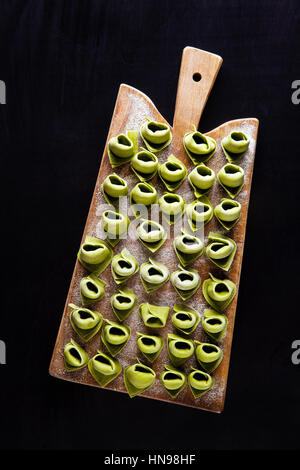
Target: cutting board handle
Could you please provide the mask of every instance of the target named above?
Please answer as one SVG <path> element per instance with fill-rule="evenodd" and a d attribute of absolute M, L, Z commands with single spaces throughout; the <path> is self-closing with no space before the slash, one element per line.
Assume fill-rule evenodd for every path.
<path fill-rule="evenodd" d="M 201 116 L 223 60 L 220 56 L 192 47 L 186 47 L 183 51 L 180 71 L 177 92 L 173 125 L 174 133 L 182 137 L 187 131 L 191 130 L 193 125 L 198 126 Z"/>

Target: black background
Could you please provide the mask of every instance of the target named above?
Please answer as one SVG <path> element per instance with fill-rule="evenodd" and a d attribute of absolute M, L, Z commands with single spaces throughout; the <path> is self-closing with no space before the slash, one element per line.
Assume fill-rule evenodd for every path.
<path fill-rule="evenodd" d="M 0 5 L 0 78 L 6 82 L 7 104 L 0 106 L 2 214 L 2 283 L 0 337 L 7 345 L 7 365 L 0 365 L 0 447 L 26 449 L 284 449 L 299 448 L 300 396 L 300 367 L 291 363 L 292 342 L 300 338 L 299 291 L 297 275 L 298 240 L 299 134 L 300 107 L 291 103 L 291 83 L 300 77 L 300 5 L 298 1 L 191 1 L 142 0 L 70 1 L 33 1 L 1 0 Z M 201 120 L 200 129 L 205 132 L 228 120 L 245 117 L 258 117 L 260 124 L 242 273 L 225 409 L 220 415 L 140 398 L 130 400 L 127 396 L 57 380 L 48 375 L 48 368 L 97 174 L 120 82 L 137 87 L 151 98 L 168 121 L 172 122 L 182 49 L 189 45 L 222 55 L 224 61 Z"/>

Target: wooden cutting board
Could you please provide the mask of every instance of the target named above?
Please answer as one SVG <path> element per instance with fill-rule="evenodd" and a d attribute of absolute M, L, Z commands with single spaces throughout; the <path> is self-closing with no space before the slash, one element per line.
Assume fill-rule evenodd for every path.
<path fill-rule="evenodd" d="M 170 397 L 159 381 L 159 375 L 164 369 L 164 364 L 169 362 L 166 344 L 167 333 L 175 333 L 171 321 L 172 306 L 176 303 L 182 303 L 170 282 L 150 295 L 146 293 L 137 274 L 127 282 L 127 286 L 134 289 L 139 304 L 145 302 L 170 306 L 171 310 L 166 326 L 157 333 L 164 336 L 165 344 L 161 354 L 151 367 L 155 370 L 157 377 L 153 386 L 141 396 L 221 413 L 224 404 L 238 294 L 246 228 L 246 224 L 258 128 L 258 120 L 254 118 L 246 118 L 227 122 L 205 134 L 214 138 L 217 143 L 217 151 L 207 164 L 217 173 L 227 161 L 221 148 L 221 140 L 233 130 L 241 130 L 249 136 L 250 140 L 249 150 L 239 163 L 245 173 L 245 185 L 236 199 L 242 204 L 241 218 L 232 230 L 226 233 L 215 217 L 205 226 L 205 245 L 210 231 L 228 235 L 237 242 L 237 251 L 231 269 L 225 274 L 203 255 L 192 265 L 198 270 L 201 277 L 201 287 L 187 303 L 202 314 L 207 305 L 202 294 L 202 282 L 208 278 L 210 272 L 217 277 L 231 279 L 237 285 L 237 293 L 233 301 L 225 312 L 228 319 L 227 333 L 220 344 L 224 354 L 223 361 L 213 373 L 215 384 L 211 390 L 198 399 L 194 399 L 188 385 L 174 400 Z M 222 57 L 197 49 L 188 47 L 183 51 L 172 130 L 173 138 L 171 145 L 158 155 L 160 165 L 172 153 L 184 163 L 190 173 L 194 166 L 184 151 L 182 140 L 185 133 L 191 130 L 194 124 L 197 128 L 208 97 L 222 62 Z M 127 181 L 130 192 L 138 180 L 127 164 L 112 170 L 107 153 L 107 143 L 110 138 L 128 130 L 139 130 L 146 117 L 158 121 L 167 122 L 146 95 L 130 86 L 122 84 L 119 91 L 84 232 L 82 243 L 87 235 L 99 237 L 99 224 L 103 210 L 100 205 L 106 204 L 101 191 L 101 185 L 106 176 L 115 172 Z M 88 274 L 77 260 L 75 266 L 49 370 L 51 375 L 63 379 L 100 388 L 88 371 L 88 367 L 72 373 L 65 371 L 63 353 L 65 344 L 72 338 L 84 347 L 91 358 L 99 348 L 106 352 L 105 346 L 100 344 L 100 332 L 86 344 L 74 333 L 69 320 L 70 310 L 67 304 L 81 305 L 79 287 L 81 278 Z M 124 370 L 127 365 L 135 363 L 137 356 L 143 363 L 147 362 L 136 346 L 137 332 L 150 332 L 140 319 L 137 307 L 125 322 L 131 327 L 131 338 L 126 346 L 117 357 Z M 100 276 L 106 282 L 105 297 L 99 302 L 93 305 L 93 309 L 101 312 L 104 318 L 117 321 L 111 309 L 110 298 L 118 289 L 113 280 L 109 266 Z M 176 270 L 179 263 L 172 246 L 173 241 L 172 236 L 152 258 L 167 265 L 170 273 Z M 129 238 L 120 241 L 114 250 L 114 254 L 120 253 L 123 248 L 127 247 L 140 264 L 148 260 L 149 252 L 137 241 Z M 217 181 L 208 195 L 214 207 L 227 195 Z M 187 203 L 195 199 L 187 179 L 176 192 L 182 195 Z M 105 388 L 126 393 L 122 373 L 118 377 Z M 191 337 L 200 341 L 210 342 L 199 324 L 195 332 Z M 151 180 L 158 192 L 159 198 L 166 190 L 157 175 Z M 188 372 L 191 366 L 197 366 L 194 356 L 184 365 L 183 370 Z M 108 392 L 104 391 L 101 397 L 104 401 Z M 141 137 L 138 144 L 142 145 Z"/>

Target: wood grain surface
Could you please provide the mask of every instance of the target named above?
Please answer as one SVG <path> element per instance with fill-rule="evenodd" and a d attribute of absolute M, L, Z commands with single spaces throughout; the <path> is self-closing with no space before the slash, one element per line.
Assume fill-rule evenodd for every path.
<path fill-rule="evenodd" d="M 152 367 L 156 373 L 156 380 L 153 386 L 141 396 L 221 413 L 224 406 L 232 340 L 237 306 L 238 292 L 245 238 L 247 217 L 258 127 L 258 120 L 254 118 L 246 118 L 228 122 L 205 134 L 214 138 L 217 143 L 217 152 L 207 164 L 217 173 L 226 162 L 221 146 L 221 139 L 234 130 L 243 130 L 250 138 L 250 146 L 248 151 L 239 164 L 245 171 L 245 185 L 236 199 L 242 204 L 241 219 L 231 231 L 226 232 L 214 217 L 205 227 L 205 244 L 209 232 L 213 231 L 231 236 L 237 242 L 237 250 L 234 261 L 229 272 L 225 273 L 213 264 L 203 255 L 193 263 L 192 267 L 197 269 L 201 277 L 201 287 L 187 303 L 202 314 L 207 305 L 202 294 L 202 283 L 211 273 L 220 278 L 228 278 L 237 284 L 237 293 L 233 301 L 225 312 L 228 318 L 227 332 L 220 345 L 224 353 L 223 361 L 213 374 L 216 385 L 202 397 L 195 399 L 188 386 L 173 400 L 160 384 L 159 375 L 164 369 L 164 364 L 169 362 L 166 344 L 167 333 L 175 333 L 171 321 L 172 305 L 182 302 L 169 282 L 153 293 L 147 295 L 137 274 L 125 284 L 134 289 L 139 303 L 146 302 L 170 306 L 171 310 L 166 326 L 156 332 L 163 335 L 165 340 L 164 348 Z M 222 61 L 220 57 L 192 48 L 186 48 L 183 53 L 174 118 L 173 137 L 171 145 L 158 155 L 160 164 L 164 162 L 171 153 L 184 162 L 189 172 L 195 168 L 183 149 L 182 139 L 184 133 L 192 129 L 192 124 L 197 126 L 206 102 Z M 101 191 L 101 185 L 106 176 L 115 171 L 128 182 L 130 192 L 138 180 L 127 164 L 112 170 L 107 153 L 107 143 L 111 137 L 129 130 L 139 130 L 146 117 L 156 120 L 166 122 L 152 102 L 146 95 L 130 86 L 122 84 L 119 90 L 95 188 L 82 240 L 88 235 L 99 237 L 99 223 L 103 212 L 107 206 Z M 85 345 L 72 329 L 69 319 L 70 311 L 68 303 L 80 304 L 79 286 L 81 278 L 88 274 L 77 260 L 75 266 L 49 370 L 51 375 L 66 380 L 99 387 L 86 368 L 70 373 L 65 371 L 63 354 L 64 346 L 72 338 L 84 347 L 91 358 L 100 347 L 105 352 L 105 347 L 100 345 L 100 333 Z M 137 307 L 125 322 L 131 327 L 132 333 L 129 342 L 117 357 L 123 368 L 139 359 L 145 361 L 136 344 L 137 332 L 146 332 L 155 331 L 146 328 L 139 316 Z M 135 256 L 140 265 L 148 259 L 150 253 L 133 236 L 136 226 L 135 217 L 130 217 L 132 221 L 127 239 L 121 240 L 115 248 L 114 254 L 120 253 L 125 246 Z M 101 312 L 104 317 L 116 321 L 110 305 L 110 296 L 119 290 L 113 280 L 109 266 L 100 277 L 106 282 L 105 297 L 99 302 L 94 304 L 93 308 Z M 165 264 L 171 273 L 176 270 L 179 263 L 173 249 L 173 234 L 152 258 Z M 227 195 L 217 181 L 208 195 L 214 207 Z M 187 178 L 176 192 L 182 195 L 187 203 L 195 200 L 194 195 Z M 122 374 L 105 388 L 126 393 Z M 200 341 L 211 342 L 199 325 L 191 337 Z M 159 197 L 165 192 L 165 188 L 156 175 L 152 181 L 158 192 Z M 194 356 L 184 365 L 183 370 L 188 373 L 190 366 L 196 366 L 196 361 Z M 201 74 L 201 79 L 198 83 L 192 78 L 195 73 Z M 138 144 L 142 145 L 141 137 Z"/>

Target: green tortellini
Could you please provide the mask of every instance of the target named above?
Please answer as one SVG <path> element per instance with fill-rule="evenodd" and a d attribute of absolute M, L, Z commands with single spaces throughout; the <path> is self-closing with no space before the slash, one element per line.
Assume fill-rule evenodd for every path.
<path fill-rule="evenodd" d="M 128 393 L 131 399 L 132 398 L 144 392 L 150 388 L 153 384 L 155 380 L 156 376 L 154 371 L 150 367 L 143 365 L 137 358 L 137 363 L 127 367 L 124 372 L 124 382 Z"/>
<path fill-rule="evenodd" d="M 246 134 L 240 131 L 232 131 L 230 134 L 223 138 L 221 145 L 225 155 L 227 159 L 230 163 L 233 163 L 240 159 L 247 151 L 250 143 L 249 139 Z"/>
<path fill-rule="evenodd" d="M 128 192 L 128 186 L 125 180 L 115 173 L 114 173 L 107 176 L 103 182 L 102 187 L 102 192 L 106 201 L 110 204 L 114 205 L 118 205 L 121 197 L 127 196 Z"/>
<path fill-rule="evenodd" d="M 101 334 L 101 338 L 103 343 L 106 347 L 109 352 L 112 356 L 116 356 L 126 345 L 129 340 L 131 334 L 131 330 L 129 326 L 124 324 L 121 325 L 115 322 L 105 319 L 105 324 L 102 329 Z"/>
<path fill-rule="evenodd" d="M 212 232 L 210 232 L 208 236 L 208 244 L 205 249 L 205 253 L 208 258 L 216 265 L 225 271 L 229 270 L 232 264 L 236 251 L 236 245 L 235 241 L 230 238 L 223 235 Z"/>
<path fill-rule="evenodd" d="M 125 247 L 121 252 L 121 253 L 114 256 L 111 263 L 111 272 L 115 282 L 118 284 L 120 284 L 126 281 L 132 277 L 139 269 L 139 265 L 137 261 L 130 253 Z"/>
<path fill-rule="evenodd" d="M 118 361 L 110 357 L 102 352 L 103 351 L 98 350 L 95 356 L 89 360 L 88 365 L 89 370 L 91 374 L 98 384 L 102 387 L 104 387 L 114 380 L 117 376 L 118 377 L 122 370 L 122 367 Z"/>
<path fill-rule="evenodd" d="M 140 182 L 133 188 L 130 194 L 130 203 L 132 211 L 137 218 L 140 214 L 145 215 L 144 213 L 153 205 L 157 203 L 158 199 L 157 191 L 151 183 L 144 182 Z"/>
<path fill-rule="evenodd" d="M 148 303 L 142 303 L 139 307 L 139 313 L 145 325 L 150 328 L 163 328 L 166 324 L 170 309 L 166 306 L 162 306 L 152 305 Z"/>
<path fill-rule="evenodd" d="M 193 201 L 192 203 L 188 204 L 186 212 L 187 214 L 188 220 L 190 227 L 193 231 L 197 231 L 201 227 L 206 224 L 212 219 L 213 215 L 213 207 L 208 197 L 204 195 L 197 200 Z"/>
<path fill-rule="evenodd" d="M 127 131 L 127 134 L 120 134 L 117 136 L 111 138 L 108 143 L 108 154 L 111 165 L 114 168 L 119 166 L 130 161 L 136 153 L 138 149 L 138 132 L 134 131 Z"/>
<path fill-rule="evenodd" d="M 204 245 L 202 241 L 197 237 L 192 235 L 187 232 L 182 228 L 182 235 L 175 237 L 173 244 L 175 252 L 182 266 L 185 267 L 192 263 L 194 261 L 200 256 L 202 255 L 204 249 Z"/>
<path fill-rule="evenodd" d="M 232 301 L 236 293 L 236 287 L 235 283 L 228 279 L 221 280 L 216 278 L 210 272 L 210 278 L 206 279 L 203 283 L 203 294 L 206 301 L 210 304 L 212 308 L 218 311 L 224 311 Z"/>
<path fill-rule="evenodd" d="M 205 309 L 202 317 L 201 322 L 203 329 L 208 336 L 215 341 L 220 342 L 224 336 L 227 328 L 228 321 L 225 315 L 219 313 L 212 309 Z"/>
<path fill-rule="evenodd" d="M 112 258 L 113 252 L 110 246 L 104 241 L 97 238 L 86 236 L 84 243 L 82 244 L 78 253 L 77 257 L 79 261 L 88 271 L 92 272 L 96 275 L 100 275 L 105 269 L 109 264 Z"/>
<path fill-rule="evenodd" d="M 154 121 L 146 118 L 146 122 L 141 126 L 140 133 L 144 143 L 149 151 L 154 153 L 159 152 L 169 145 L 172 140 L 172 135 L 169 126 L 165 123 Z"/>
<path fill-rule="evenodd" d="M 241 204 L 237 201 L 231 200 L 233 199 L 223 198 L 220 203 L 220 204 L 215 207 L 214 212 L 216 217 L 220 223 L 226 230 L 230 230 L 237 223 L 240 218 L 241 214 Z"/>
<path fill-rule="evenodd" d="M 103 230 L 106 234 L 109 242 L 113 247 L 119 242 L 122 237 L 123 239 L 126 233 L 127 233 L 130 222 L 129 218 L 124 214 L 119 211 L 107 210 L 103 212 L 101 221 L 101 225 Z"/>
<path fill-rule="evenodd" d="M 166 390 L 172 398 L 176 398 L 179 394 L 185 387 L 187 382 L 187 378 L 185 374 L 181 371 L 177 369 L 170 365 L 166 364 L 165 369 L 160 375 L 160 380 L 162 384 Z"/>
<path fill-rule="evenodd" d="M 166 266 L 149 258 L 149 262 L 143 263 L 140 268 L 140 275 L 142 283 L 147 293 L 153 292 L 165 284 L 169 279 L 169 272 Z"/>
<path fill-rule="evenodd" d="M 199 273 L 193 269 L 188 270 L 179 265 L 179 269 L 171 274 L 171 282 L 174 288 L 180 297 L 184 300 L 188 299 L 195 294 L 200 286 L 201 281 Z"/>
<path fill-rule="evenodd" d="M 193 333 L 197 327 L 199 323 L 200 319 L 199 313 L 193 309 L 190 308 L 184 305 L 175 304 L 173 308 L 174 312 L 172 316 L 172 322 L 174 327 L 182 333 L 187 335 Z"/>
<path fill-rule="evenodd" d="M 217 176 L 218 180 L 220 184 L 229 195 L 233 199 L 239 194 L 244 185 L 244 170 L 240 166 L 230 163 L 226 163 L 220 170 Z"/>
<path fill-rule="evenodd" d="M 149 181 L 154 177 L 157 172 L 158 168 L 158 160 L 155 154 L 147 150 L 143 149 L 139 152 L 132 158 L 131 163 L 131 168 L 136 175 L 140 181 Z"/>
<path fill-rule="evenodd" d="M 195 197 L 199 198 L 209 192 L 213 186 L 215 181 L 215 175 L 214 171 L 203 163 L 201 163 L 193 169 L 190 173 L 188 177 L 189 182 L 193 189 Z"/>
<path fill-rule="evenodd" d="M 189 157 L 195 165 L 208 161 L 214 154 L 216 150 L 216 143 L 214 139 L 201 133 L 193 125 L 193 130 L 185 134 L 183 140 L 183 144 L 186 152 Z"/>
<path fill-rule="evenodd" d="M 215 382 L 213 378 L 207 373 L 191 367 L 191 371 L 189 375 L 188 376 L 188 383 L 189 385 L 194 398 L 198 398 L 208 391 L 213 387 Z"/>
<path fill-rule="evenodd" d="M 153 253 L 157 251 L 163 244 L 165 242 L 167 237 L 167 233 L 163 226 L 157 222 L 149 220 L 141 219 L 141 224 L 137 227 L 136 231 L 139 241 L 148 249 Z"/>
<path fill-rule="evenodd" d="M 138 334 L 137 345 L 144 356 L 149 362 L 153 363 L 159 355 L 163 347 L 164 341 L 163 337 L 156 336 L 152 335 L 149 335 L 141 333 L 136 333 Z"/>
<path fill-rule="evenodd" d="M 80 293 L 82 304 L 85 306 L 99 301 L 103 298 L 104 294 L 104 286 L 107 284 L 102 280 L 92 273 L 88 276 L 81 279 L 80 286 Z"/>
<path fill-rule="evenodd" d="M 69 306 L 71 309 L 70 318 L 70 322 L 74 330 L 84 341 L 88 341 L 95 336 L 100 329 L 102 324 L 103 320 L 101 313 L 77 306 L 71 303 Z"/>
<path fill-rule="evenodd" d="M 134 309 L 137 303 L 136 295 L 133 290 L 127 287 L 121 287 L 116 294 L 111 295 L 111 304 L 113 311 L 117 317 L 120 322 L 123 322 L 131 313 Z"/>
<path fill-rule="evenodd" d="M 168 191 L 171 192 L 177 189 L 181 185 L 185 178 L 187 174 L 187 170 L 184 164 L 172 154 L 168 158 L 168 160 L 159 167 L 158 172 L 160 178 Z"/>
<path fill-rule="evenodd" d="M 64 350 L 64 362 L 66 370 L 70 372 L 78 370 L 86 366 L 89 360 L 88 354 L 86 352 L 81 346 L 72 339 L 71 338 L 70 342 L 65 345 Z"/>
<path fill-rule="evenodd" d="M 159 199 L 159 204 L 162 214 L 169 224 L 173 224 L 177 219 L 181 217 L 184 212 L 185 202 L 182 196 L 178 194 L 166 193 Z"/>
<path fill-rule="evenodd" d="M 213 344 L 200 342 L 195 340 L 196 348 L 195 352 L 197 360 L 202 368 L 209 373 L 213 372 L 220 364 L 223 358 L 223 352 L 219 346 Z"/>
<path fill-rule="evenodd" d="M 194 344 L 192 340 L 182 338 L 179 336 L 172 334 L 168 334 L 167 343 L 168 352 L 170 360 L 175 367 L 178 367 L 185 363 L 194 353 Z"/>

